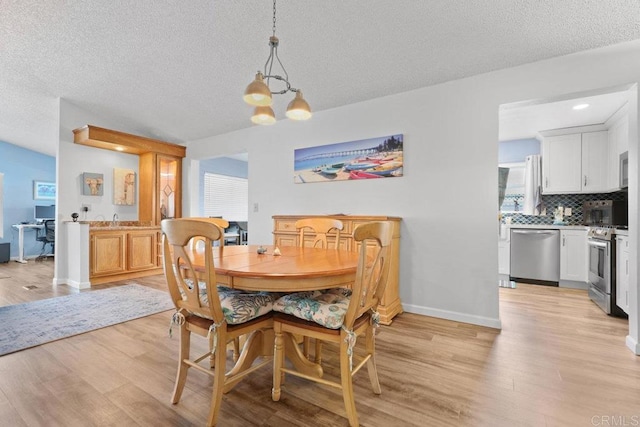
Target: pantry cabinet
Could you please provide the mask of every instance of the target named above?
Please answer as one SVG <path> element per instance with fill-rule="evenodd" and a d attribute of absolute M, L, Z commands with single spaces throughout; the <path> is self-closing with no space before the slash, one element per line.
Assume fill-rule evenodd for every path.
<path fill-rule="evenodd" d="M 558 135 L 545 137 L 542 146 L 542 185 L 544 194 L 596 193 L 609 191 L 608 162 L 602 159 L 609 159 L 607 131 L 589 132 Z"/>

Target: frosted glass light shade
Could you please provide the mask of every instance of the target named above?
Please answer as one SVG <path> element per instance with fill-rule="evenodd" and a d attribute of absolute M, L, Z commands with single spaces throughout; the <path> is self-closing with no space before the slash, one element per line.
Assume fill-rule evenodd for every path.
<path fill-rule="evenodd" d="M 289 104 L 287 108 L 286 115 L 289 118 L 293 120 L 305 120 L 309 119 L 312 115 L 310 108 L 308 104 L 304 99 L 301 91 L 297 91 L 295 97 Z"/>
<path fill-rule="evenodd" d="M 272 104 L 272 100 L 270 88 L 264 83 L 263 76 L 262 72 L 258 72 L 254 81 L 249 84 L 246 89 L 244 94 L 243 99 L 247 104 L 255 106 L 269 106 Z"/>
<path fill-rule="evenodd" d="M 263 125 L 271 125 L 276 122 L 275 115 L 271 107 L 267 106 L 261 106 L 255 108 L 253 116 L 251 117 L 251 121 L 256 124 Z"/>

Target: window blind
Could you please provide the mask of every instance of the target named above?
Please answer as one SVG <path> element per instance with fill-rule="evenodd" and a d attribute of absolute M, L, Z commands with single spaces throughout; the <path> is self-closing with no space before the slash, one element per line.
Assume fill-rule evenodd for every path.
<path fill-rule="evenodd" d="M 209 217 L 214 216 L 219 216 L 229 221 L 248 221 L 248 179 L 204 172 L 204 215 Z"/>

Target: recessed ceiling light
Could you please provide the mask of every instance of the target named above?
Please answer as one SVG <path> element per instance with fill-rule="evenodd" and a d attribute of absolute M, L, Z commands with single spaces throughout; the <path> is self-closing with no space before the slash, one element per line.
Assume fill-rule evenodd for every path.
<path fill-rule="evenodd" d="M 574 106 L 573 107 L 574 110 L 580 110 L 585 109 L 589 107 L 589 104 L 585 104 L 587 103 L 583 104 L 578 104 Z"/>
<path fill-rule="evenodd" d="M 124 151 L 124 148 L 120 146 L 118 146 L 114 148 L 116 149 L 114 150 L 120 151 Z"/>

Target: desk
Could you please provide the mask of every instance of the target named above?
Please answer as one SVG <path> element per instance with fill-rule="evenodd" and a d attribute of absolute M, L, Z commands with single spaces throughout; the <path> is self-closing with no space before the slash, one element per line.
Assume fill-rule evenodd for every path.
<path fill-rule="evenodd" d="M 24 229 L 33 229 L 40 230 L 44 228 L 44 225 L 40 224 L 13 224 L 11 227 L 18 230 L 19 237 L 18 241 L 19 247 L 19 253 L 18 258 L 16 261 L 21 263 L 25 263 L 27 262 L 24 256 Z"/>
<path fill-rule="evenodd" d="M 282 256 L 273 256 L 274 246 L 264 246 L 268 252 L 264 254 L 257 254 L 258 245 L 213 247 L 215 269 L 217 282 L 233 288 L 256 291 L 291 292 L 309 290 L 317 290 L 349 285 L 354 281 L 359 257 L 358 252 L 292 246 L 280 248 Z M 322 376 L 322 367 L 306 359 L 292 337 L 285 333 L 285 351 L 288 358 L 299 371 L 318 376 Z M 254 359 L 268 351 L 260 340 L 254 340 L 250 337 L 243 349 L 237 364 L 227 375 L 232 375 L 250 368 Z M 196 271 L 204 271 L 204 249 L 195 249 L 193 266 Z"/>

